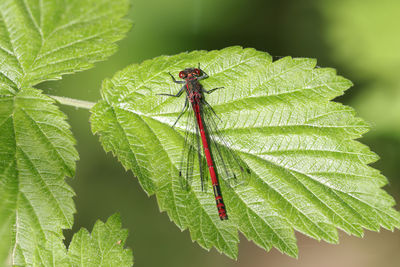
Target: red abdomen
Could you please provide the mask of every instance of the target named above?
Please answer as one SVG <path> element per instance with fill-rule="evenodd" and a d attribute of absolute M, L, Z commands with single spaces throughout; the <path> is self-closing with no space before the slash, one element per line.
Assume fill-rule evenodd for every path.
<path fill-rule="evenodd" d="M 216 171 L 215 170 L 214 164 L 208 141 L 204 127 L 203 121 L 201 115 L 199 103 L 200 99 L 195 97 L 191 99 L 192 105 L 196 118 L 200 133 L 204 151 L 204 155 L 205 155 L 209 171 L 212 184 L 217 207 L 220 219 L 223 220 L 227 220 L 228 218 L 220 187 Z"/>

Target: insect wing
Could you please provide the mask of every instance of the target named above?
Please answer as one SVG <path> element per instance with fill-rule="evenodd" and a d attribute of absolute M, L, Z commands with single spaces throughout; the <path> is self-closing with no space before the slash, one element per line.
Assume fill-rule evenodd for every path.
<path fill-rule="evenodd" d="M 235 152 L 231 148 L 233 143 L 226 137 L 223 134 L 218 128 L 218 124 L 221 120 L 216 114 L 210 105 L 203 99 L 203 103 L 201 106 L 201 113 L 203 118 L 205 131 L 209 139 L 210 149 L 217 172 L 220 180 L 224 181 L 229 186 L 234 186 L 248 183 L 250 176 L 250 170 L 246 163 L 241 160 Z"/>
<path fill-rule="evenodd" d="M 205 159 L 203 153 L 202 145 L 200 139 L 198 126 L 195 120 L 193 109 L 189 108 L 186 112 L 184 117 L 182 121 L 186 120 L 186 125 L 185 130 L 183 134 L 184 136 L 182 153 L 181 158 L 179 164 L 179 174 L 181 186 L 186 190 L 190 190 L 189 189 L 195 176 L 197 180 L 200 175 L 201 185 L 201 189 L 204 190 L 206 189 L 206 184 L 205 177 L 208 177 Z"/>

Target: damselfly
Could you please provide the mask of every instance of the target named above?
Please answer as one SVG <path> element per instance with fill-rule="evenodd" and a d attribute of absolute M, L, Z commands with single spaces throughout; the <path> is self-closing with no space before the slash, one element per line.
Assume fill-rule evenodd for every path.
<path fill-rule="evenodd" d="M 192 108 L 188 113 L 187 123 L 185 135 L 185 141 L 179 174 L 189 182 L 193 173 L 193 165 L 197 153 L 202 188 L 204 191 L 204 178 L 203 167 L 206 163 L 208 168 L 219 216 L 221 220 L 226 220 L 228 217 L 221 190 L 219 179 L 220 177 L 230 185 L 232 181 L 237 182 L 238 179 L 243 180 L 248 173 L 249 175 L 249 170 L 245 164 L 239 160 L 237 156 L 229 148 L 229 142 L 222 135 L 217 126 L 217 121 L 220 121 L 215 112 L 210 105 L 204 98 L 204 93 L 209 94 L 224 87 L 220 87 L 209 90 L 205 90 L 199 82 L 201 80 L 209 77 L 200 67 L 196 68 L 186 68 L 179 73 L 179 77 L 184 81 L 177 81 L 173 75 L 169 73 L 175 83 L 183 85 L 177 94 L 159 94 L 174 97 L 180 97 L 185 90 L 186 96 L 184 107 L 172 127 L 174 127 L 179 120 L 186 112 L 189 107 L 189 101 Z M 203 149 L 201 149 L 200 140 L 201 139 Z M 202 161 L 205 157 L 206 162 Z"/>

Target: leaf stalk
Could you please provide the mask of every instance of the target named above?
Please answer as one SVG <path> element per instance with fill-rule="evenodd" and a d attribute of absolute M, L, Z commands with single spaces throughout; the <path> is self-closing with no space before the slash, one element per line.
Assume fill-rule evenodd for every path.
<path fill-rule="evenodd" d="M 48 96 L 52 98 L 61 104 L 71 106 L 78 108 L 82 108 L 90 110 L 95 104 L 94 102 L 87 101 L 81 100 L 65 97 L 60 96 L 48 95 Z"/>

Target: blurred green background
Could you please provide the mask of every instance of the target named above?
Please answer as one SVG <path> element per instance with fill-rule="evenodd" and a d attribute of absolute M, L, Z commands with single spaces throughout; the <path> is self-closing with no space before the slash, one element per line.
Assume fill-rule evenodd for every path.
<path fill-rule="evenodd" d="M 66 96 L 83 100 L 96 101 L 100 98 L 99 90 L 103 79 L 131 64 L 161 55 L 169 55 L 197 49 L 212 50 L 234 45 L 252 47 L 278 57 L 285 56 L 318 58 L 318 66 L 336 68 L 339 74 L 351 79 L 356 85 L 336 100 L 354 107 L 359 115 L 371 123 L 372 129 L 361 141 L 368 144 L 382 159 L 373 165 L 389 178 L 389 185 L 385 188 L 400 202 L 400 104 L 400 0 L 338 0 L 312 1 L 284 0 L 280 1 L 258 0 L 201 0 L 133 0 L 129 16 L 134 22 L 134 26 L 125 39 L 119 42 L 119 51 L 107 61 L 99 63 L 92 69 L 81 73 L 65 76 L 63 80 L 43 83 L 39 86 L 48 94 Z M 77 173 L 75 178 L 69 180 L 76 193 L 75 201 L 77 209 L 74 228 L 65 232 L 68 244 L 72 234 L 82 227 L 91 229 L 98 218 L 104 220 L 116 211 L 121 213 L 124 227 L 129 229 L 130 234 L 126 244 L 134 250 L 135 266 L 220 266 L 308 266 L 350 266 L 354 267 L 397 266 L 400 261 L 400 234 L 398 230 L 393 233 L 385 230 L 380 233 L 366 232 L 364 240 L 341 233 L 340 245 L 331 245 L 297 234 L 300 254 L 298 261 L 281 254 L 274 249 L 267 253 L 241 236 L 238 262 L 233 261 L 213 250 L 207 252 L 191 241 L 188 231 L 182 233 L 168 218 L 165 213 L 160 213 L 154 196 L 150 198 L 142 191 L 132 172 L 126 172 L 113 156 L 104 152 L 98 141 L 98 137 L 91 134 L 88 111 L 62 106 L 62 110 L 67 114 L 75 136 L 81 160 L 77 164 Z"/>

